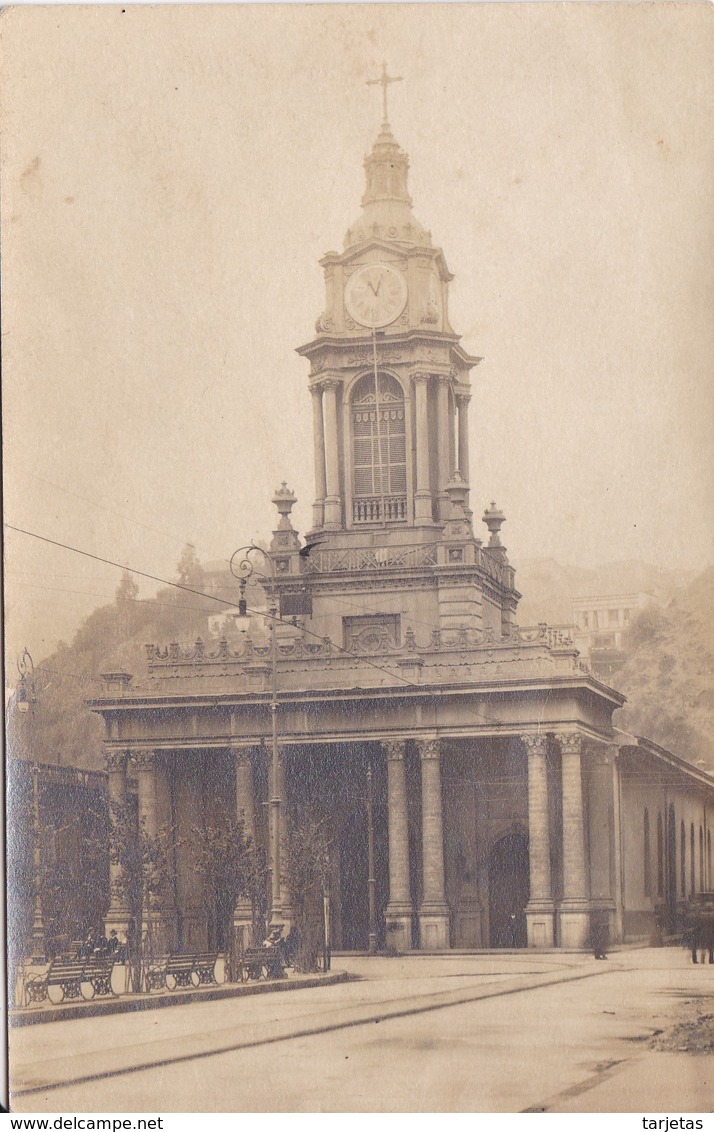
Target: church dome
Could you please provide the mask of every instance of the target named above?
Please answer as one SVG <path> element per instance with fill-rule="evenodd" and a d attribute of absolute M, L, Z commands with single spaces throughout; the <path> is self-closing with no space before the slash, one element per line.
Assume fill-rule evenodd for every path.
<path fill-rule="evenodd" d="M 431 234 L 421 225 L 412 212 L 412 202 L 408 192 L 407 181 L 409 162 L 407 154 L 401 149 L 392 134 L 388 122 L 384 121 L 370 154 L 365 158 L 366 188 L 362 200 L 362 213 L 358 219 L 348 230 L 345 237 L 345 250 L 373 238 L 385 239 L 411 245 L 431 246 Z"/>

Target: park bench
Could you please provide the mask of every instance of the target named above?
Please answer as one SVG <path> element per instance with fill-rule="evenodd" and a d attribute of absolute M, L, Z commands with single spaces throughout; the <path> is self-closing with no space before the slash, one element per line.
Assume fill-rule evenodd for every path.
<path fill-rule="evenodd" d="M 145 987 L 148 992 L 165 988 L 172 990 L 179 988 L 195 987 L 217 982 L 215 975 L 218 954 L 214 952 L 183 955 L 167 955 L 158 958 L 147 965 L 145 975 Z"/>
<path fill-rule="evenodd" d="M 113 956 L 100 957 L 96 956 L 86 959 L 81 984 L 82 996 L 88 1000 L 98 996 L 114 995 L 111 983 L 112 972 L 115 960 Z"/>
<path fill-rule="evenodd" d="M 111 975 L 114 958 L 67 959 L 58 957 L 53 960 L 46 972 L 30 975 L 25 982 L 25 999 L 26 1005 L 43 1001 L 47 999 L 54 1005 L 58 1005 L 66 999 L 71 1000 L 82 998 L 86 1000 L 93 998 L 95 994 L 104 995 L 113 993 L 111 986 Z"/>
<path fill-rule="evenodd" d="M 169 956 L 163 955 L 147 962 L 144 969 L 144 990 L 149 993 L 156 990 L 163 990 L 166 986 L 167 967 Z"/>
<path fill-rule="evenodd" d="M 241 963 L 241 973 L 242 981 L 264 978 L 269 979 L 284 977 L 285 971 L 283 960 L 279 948 L 265 947 L 245 949 Z"/>
<path fill-rule="evenodd" d="M 216 975 L 216 968 L 218 957 L 218 953 L 201 953 L 194 956 L 193 968 L 193 972 L 197 977 L 199 986 L 217 982 Z"/>

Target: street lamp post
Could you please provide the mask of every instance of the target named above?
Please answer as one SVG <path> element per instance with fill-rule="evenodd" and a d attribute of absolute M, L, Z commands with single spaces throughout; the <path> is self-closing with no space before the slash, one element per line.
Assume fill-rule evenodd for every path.
<path fill-rule="evenodd" d="M 46 938 L 42 900 L 42 870 L 41 831 L 39 793 L 39 764 L 34 760 L 31 769 L 33 788 L 33 871 L 34 901 L 33 920 L 31 938 L 31 958 L 33 962 L 43 963 L 46 959 Z M 17 696 L 18 711 L 23 714 L 30 714 L 35 701 L 35 675 L 34 664 L 29 651 L 25 648 L 17 664 L 20 677 Z M 34 755 L 32 749 L 29 754 Z"/>
<path fill-rule="evenodd" d="M 251 544 L 236 551 L 231 558 L 231 572 L 240 581 L 241 593 L 239 608 L 241 615 L 247 615 L 246 587 L 251 577 L 255 575 L 271 583 L 269 614 L 271 680 L 271 699 L 270 703 L 271 723 L 270 830 L 270 919 L 273 924 L 283 919 L 286 911 L 283 907 L 281 877 L 281 789 L 280 754 L 278 732 L 278 709 L 277 648 L 276 625 L 278 618 L 278 610 L 273 583 L 274 579 L 274 569 L 272 559 L 261 547 Z M 258 553 L 269 570 L 268 576 L 256 569 L 250 555 Z"/>
<path fill-rule="evenodd" d="M 34 763 L 32 769 L 33 791 L 33 821 L 34 843 L 34 909 L 31 942 L 31 957 L 34 962 L 44 962 L 46 958 L 46 940 L 42 904 L 42 880 L 41 835 L 39 797 L 39 765 Z"/>

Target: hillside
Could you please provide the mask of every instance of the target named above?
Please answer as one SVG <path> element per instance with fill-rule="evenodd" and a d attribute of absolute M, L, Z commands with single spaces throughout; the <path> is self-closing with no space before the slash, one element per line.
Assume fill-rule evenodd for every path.
<path fill-rule="evenodd" d="M 633 621 L 628 640 L 628 660 L 618 674 L 617 686 L 628 696 L 628 705 L 614 717 L 616 725 L 651 739 L 691 762 L 714 767 L 714 688 L 711 681 L 714 668 L 714 566 L 683 588 L 665 607 L 652 606 L 646 609 Z"/>
<path fill-rule="evenodd" d="M 138 675 L 145 671 L 145 643 L 187 642 L 207 634 L 207 615 L 237 601 L 236 583 L 223 563 L 206 571 L 188 550 L 178 565 L 177 581 L 221 600 L 215 600 L 169 588 L 160 590 L 153 599 L 140 600 L 130 575 L 123 578 L 113 603 L 97 609 L 86 619 L 69 645 L 63 644 L 36 666 L 36 699 L 31 712 L 20 714 L 11 702 L 8 717 L 9 748 L 14 754 L 50 763 L 102 769 L 102 721 L 85 707 L 85 699 L 104 693 L 100 672 L 120 668 Z M 615 718 L 616 725 L 646 736 L 693 761 L 714 762 L 711 741 L 714 731 L 714 691 L 709 683 L 714 661 L 714 567 L 678 591 L 667 605 L 649 607 L 633 624 L 629 643 L 630 657 L 617 678 L 617 687 L 628 696 L 629 704 Z M 590 570 L 564 566 L 551 559 L 523 560 L 518 566 L 517 585 L 525 595 L 518 612 L 520 624 L 570 622 L 572 597 L 593 593 L 626 592 L 657 589 L 661 594 L 673 591 L 680 574 L 639 563 L 616 563 Z"/>
<path fill-rule="evenodd" d="M 103 769 L 102 741 L 103 725 L 100 719 L 86 708 L 84 700 L 104 693 L 100 672 L 121 669 L 140 675 L 145 669 L 145 644 L 151 642 L 188 641 L 206 633 L 206 615 L 223 607 L 218 602 L 173 588 L 161 589 L 153 599 L 139 599 L 137 588 L 129 574 L 125 574 L 117 590 L 114 602 L 97 609 L 86 618 L 70 644 L 60 643 L 55 651 L 35 666 L 35 702 L 26 714 L 19 713 L 15 699 L 9 704 L 7 730 L 9 751 L 14 755 L 54 764 L 71 765 L 88 769 Z M 235 584 L 230 585 L 230 575 L 207 578 L 193 553 L 187 549 L 179 562 L 177 581 L 181 584 L 233 601 Z"/>
<path fill-rule="evenodd" d="M 608 563 L 589 569 L 562 564 L 551 558 L 538 559 L 522 559 L 513 563 L 516 570 L 516 586 L 523 596 L 518 608 L 518 620 L 521 625 L 537 624 L 544 621 L 554 625 L 572 622 L 572 603 L 575 598 L 597 595 L 611 595 L 641 592 L 653 592 L 662 600 L 668 600 L 677 589 L 694 579 L 694 573 L 671 570 L 638 561 L 621 561 Z"/>

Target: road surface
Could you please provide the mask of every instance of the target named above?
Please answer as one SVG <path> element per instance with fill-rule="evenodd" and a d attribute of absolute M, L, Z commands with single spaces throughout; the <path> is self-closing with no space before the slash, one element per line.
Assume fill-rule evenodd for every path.
<path fill-rule="evenodd" d="M 10 1031 L 12 1106 L 14 1112 L 496 1112 L 523 1111 L 586 1112 L 709 1111 L 714 1093 L 713 1058 L 688 1052 L 663 1052 L 653 1049 L 652 1035 L 714 1004 L 714 967 L 693 967 L 681 949 L 626 950 L 598 963 L 589 955 L 521 953 L 336 959 L 360 980 L 329 987 L 178 1006 L 160 1010 L 35 1025 Z"/>

